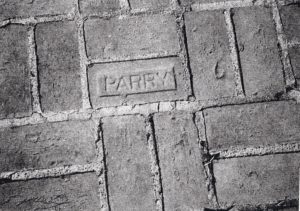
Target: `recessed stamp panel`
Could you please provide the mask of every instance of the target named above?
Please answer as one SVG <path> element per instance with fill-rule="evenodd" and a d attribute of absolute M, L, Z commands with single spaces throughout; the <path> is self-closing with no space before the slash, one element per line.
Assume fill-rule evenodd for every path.
<path fill-rule="evenodd" d="M 99 64 L 95 64 L 89 68 L 88 72 L 89 78 L 89 87 L 91 100 L 93 107 L 108 106 L 113 106 L 123 104 L 130 104 L 154 102 L 159 101 L 185 99 L 189 92 L 189 81 L 184 68 L 177 57 L 170 58 L 156 59 L 135 61 Z"/>

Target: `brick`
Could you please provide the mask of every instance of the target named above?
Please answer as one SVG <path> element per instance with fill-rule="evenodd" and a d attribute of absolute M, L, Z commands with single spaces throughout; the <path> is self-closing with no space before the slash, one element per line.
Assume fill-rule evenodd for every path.
<path fill-rule="evenodd" d="M 88 15 L 96 15 L 114 12 L 120 9 L 121 9 L 119 0 L 80 0 L 80 10 L 83 14 Z"/>
<path fill-rule="evenodd" d="M 158 10 L 162 9 L 167 8 L 170 6 L 171 6 L 171 0 L 130 0 L 130 3 L 131 9 L 136 10 L 143 10 L 147 9 L 154 10 Z"/>
<path fill-rule="evenodd" d="M 0 20 L 3 20 L 13 18 L 24 18 L 34 16 L 57 15 L 70 13 L 73 9 L 74 0 L 63 0 L 65 1 L 57 0 L 33 0 L 35 1 L 29 0 L 2 0 L 0 6 Z"/>
<path fill-rule="evenodd" d="M 59 166 L 75 164 L 82 164 L 91 163 L 95 157 L 95 147 L 94 143 L 96 139 L 97 127 L 90 121 L 70 121 L 66 122 L 48 123 L 43 124 L 23 126 L 22 127 L 2 128 L 0 130 L 0 172 L 5 171 L 21 170 L 25 168 L 30 169 L 40 169 L 51 168 Z"/>
<path fill-rule="evenodd" d="M 87 45 L 87 53 L 89 57 L 94 58 L 120 60 L 129 57 L 133 59 L 139 56 L 147 56 L 155 54 L 164 54 L 176 55 L 179 50 L 179 42 L 177 34 L 175 17 L 168 15 L 164 15 L 156 14 L 158 15 L 146 16 L 133 16 L 120 19 L 121 18 L 112 18 L 108 20 L 104 19 L 93 19 L 85 21 L 85 34 Z"/>
<path fill-rule="evenodd" d="M 120 116 L 122 117 L 103 118 L 103 136 L 105 149 L 107 170 L 108 188 L 110 205 L 112 210 L 155 210 L 154 191 L 152 182 L 150 162 L 150 153 L 148 150 L 147 140 L 145 128 L 145 120 L 140 116 Z"/>
<path fill-rule="evenodd" d="M 282 21 L 284 29 L 286 35 L 288 40 L 291 41 L 300 42 L 300 21 L 299 23 L 300 17 L 300 9 L 299 5 L 295 4 L 294 5 L 290 5 L 281 7 L 280 10 L 280 14 Z"/>
<path fill-rule="evenodd" d="M 94 173 L 87 173 L 85 174 L 68 176 L 64 176 L 64 178 L 49 178 L 36 180 L 22 181 L 3 183 L 0 184 L 0 210 L 63 210 L 67 211 L 80 210 L 88 210 L 93 211 L 100 210 L 99 197 L 97 183 L 98 185 L 97 178 Z"/>
<path fill-rule="evenodd" d="M 219 150 L 220 149 L 226 149 L 237 146 L 242 147 L 259 145 L 272 145 L 280 143 L 287 143 L 298 142 L 300 139 L 300 135 L 298 131 L 300 130 L 300 106 L 293 102 L 274 102 L 270 103 L 263 103 L 231 106 L 209 109 L 204 111 L 207 130 L 207 137 L 210 148 Z"/>
<path fill-rule="evenodd" d="M 235 95 L 235 88 L 233 67 L 229 50 L 229 41 L 225 25 L 225 19 L 222 11 L 215 11 L 213 12 L 204 12 L 198 13 L 192 12 L 185 15 L 186 32 L 187 36 L 188 51 L 190 59 L 190 65 L 192 70 L 194 91 L 195 97 L 201 100 L 214 99 L 227 97 L 231 97 Z"/>
<path fill-rule="evenodd" d="M 144 60 L 115 63 L 97 64 L 94 65 L 88 69 L 88 76 L 91 101 L 94 108 L 104 106 L 111 106 L 120 105 L 125 103 L 130 104 L 143 103 L 181 99 L 186 99 L 189 93 L 188 90 L 190 83 L 185 75 L 185 70 L 178 58 L 166 58 L 164 59 Z"/>
<path fill-rule="evenodd" d="M 80 69 L 78 47 L 78 42 L 76 26 L 74 22 L 53 22 L 51 23 L 38 24 L 36 30 L 37 53 L 38 59 L 38 67 L 40 84 L 41 106 L 44 111 L 57 111 L 75 109 L 79 109 L 81 106 L 81 90 Z"/>
<path fill-rule="evenodd" d="M 188 7 L 194 4 L 205 4 L 210 3 L 221 2 L 234 1 L 236 0 L 179 0 L 181 5 L 185 7 Z"/>
<path fill-rule="evenodd" d="M 5 27 L 0 29 L 0 44 L 1 48 L 0 57 L 0 119 L 10 117 L 18 117 L 27 116 L 31 114 L 31 105 L 30 84 L 28 62 L 28 56 L 27 49 L 28 47 L 27 28 L 23 26 L 19 25 L 9 25 Z"/>
<path fill-rule="evenodd" d="M 277 93 L 281 93 L 284 89 L 282 67 L 277 46 L 277 40 L 275 26 L 272 19 L 271 8 L 259 7 L 252 7 L 248 8 L 244 8 L 234 9 L 234 13 L 233 18 L 236 32 L 239 51 L 241 65 L 245 90 L 247 96 L 268 97 L 274 97 Z"/>
<path fill-rule="evenodd" d="M 292 66 L 293 68 L 294 74 L 296 79 L 300 78 L 300 46 L 296 47 L 294 47 L 289 49 L 289 53 L 291 61 Z"/>
<path fill-rule="evenodd" d="M 235 205 L 250 204 L 264 204 L 277 202 L 286 198 L 290 199 L 294 199 L 298 198 L 298 176 L 300 164 L 299 165 L 300 154 L 279 154 L 275 155 L 271 155 L 258 157 L 236 158 L 217 161 L 214 165 L 214 175 L 216 179 L 216 190 L 219 203 L 225 206 L 230 205 L 234 202 Z"/>
<path fill-rule="evenodd" d="M 202 164 L 201 154 L 198 139 L 197 130 L 193 122 L 192 115 L 185 113 L 162 113 L 154 116 L 155 133 L 158 151 L 159 162 L 160 164 L 165 210 L 200 210 L 207 205 L 207 192 L 204 171 Z"/>
<path fill-rule="evenodd" d="M 181 6 L 187 7 L 195 3 L 198 3 L 198 0 L 179 0 Z"/>

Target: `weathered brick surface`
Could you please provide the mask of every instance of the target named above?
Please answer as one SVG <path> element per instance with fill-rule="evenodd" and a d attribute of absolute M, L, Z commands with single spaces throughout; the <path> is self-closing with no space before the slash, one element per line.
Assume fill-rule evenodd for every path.
<path fill-rule="evenodd" d="M 0 210 L 6 211 L 17 210 L 22 210 L 26 211 L 33 210 L 64 210 L 68 211 L 81 210 L 86 210 L 93 211 L 100 210 L 98 189 L 97 186 L 97 178 L 94 173 L 87 173 L 87 174 L 67 176 L 63 178 L 50 178 L 39 180 L 22 181 L 6 183 L 0 183 Z"/>
<path fill-rule="evenodd" d="M 215 11 L 213 12 L 187 13 L 185 16 L 188 50 L 190 58 L 190 62 L 193 78 L 194 93 L 197 99 L 203 100 L 230 97 L 235 95 L 234 75 L 232 62 L 230 58 L 228 38 L 225 25 L 225 20 L 222 11 Z"/>
<path fill-rule="evenodd" d="M 77 109 L 81 107 L 81 90 L 80 71 L 78 47 L 78 39 L 76 26 L 74 22 L 53 22 L 51 23 L 37 24 L 36 34 L 38 65 L 40 84 L 41 105 L 43 110 L 48 111 L 55 111 Z"/>
<path fill-rule="evenodd" d="M 168 54 L 173 55 L 178 53 L 179 49 L 179 42 L 176 30 L 176 24 L 175 17 L 168 15 L 164 15 L 156 14 L 158 15 L 146 16 L 134 16 L 121 18 L 112 18 L 108 20 L 104 19 L 97 19 L 87 20 L 85 24 L 85 35 L 87 44 L 87 52 L 88 56 L 93 58 L 108 59 L 121 60 L 126 57 L 135 58 L 138 56 L 147 56 L 155 54 Z"/>
<path fill-rule="evenodd" d="M 291 61 L 291 62 L 293 69 L 295 77 L 296 78 L 300 78 L 300 46 L 296 47 L 294 47 L 289 49 L 289 53 Z"/>
<path fill-rule="evenodd" d="M 299 8 L 295 4 L 296 0 L 278 0 L 280 18 L 272 1 L 267 1 L 219 0 L 13 0 L 0 0 L 0 210 L 150 210 L 171 210 L 178 211 L 227 209 L 236 210 L 295 210 L 298 198 L 299 161 L 300 153 L 296 153 L 300 138 L 300 106 L 294 101 L 299 101 L 299 91 L 292 86 L 285 87 L 286 58 L 281 48 L 288 50 L 298 86 L 300 81 L 299 58 Z M 287 41 L 281 32 L 281 18 Z M 244 87 L 246 96 L 239 95 Z"/>
<path fill-rule="evenodd" d="M 291 41 L 295 41 L 300 42 L 300 9 L 299 5 L 295 4 L 294 5 L 284 6 L 280 8 L 280 13 L 284 29 L 286 35 L 288 40 Z"/>
<path fill-rule="evenodd" d="M 29 0 L 2 0 L 0 4 L 0 20 L 3 20 L 13 18 L 25 17 L 36 16 L 53 15 L 66 14 L 71 12 L 74 6 L 74 0 L 63 0 L 65 1 L 57 0 L 33 0 L 35 1 Z"/>
<path fill-rule="evenodd" d="M 264 204 L 274 202 L 285 199 L 286 198 L 293 199 L 298 197 L 299 165 L 300 154 L 279 154 L 277 155 L 271 155 L 259 157 L 238 158 L 222 160 L 219 161 L 214 164 L 214 173 L 216 180 L 216 189 L 219 202 L 224 205 L 230 205 L 234 202 L 236 205 L 243 204 Z"/>
<path fill-rule="evenodd" d="M 0 29 L 0 44 L 1 48 L 0 57 L 0 119 L 8 117 L 17 117 L 29 115 L 31 112 L 31 107 L 30 84 L 28 63 L 27 42 L 27 28 L 23 26 L 17 25 L 10 25 Z"/>
<path fill-rule="evenodd" d="M 248 8 L 244 8 L 234 9 L 234 13 L 233 17 L 237 38 L 242 71 L 245 90 L 247 96 L 256 96 L 260 97 L 264 96 L 271 97 L 283 91 L 283 73 L 277 46 L 277 39 L 275 30 L 275 26 L 272 19 L 271 8 L 259 7 L 252 7 Z"/>
<path fill-rule="evenodd" d="M 198 140 L 197 130 L 192 119 L 192 115 L 185 113 L 162 113 L 154 116 L 155 132 L 158 150 L 158 155 L 160 164 L 165 207 L 166 210 L 199 210 L 207 205 L 207 192 L 205 180 L 204 171 L 202 164 L 200 148 Z"/>
<path fill-rule="evenodd" d="M 180 5 L 182 5 L 184 7 L 189 7 L 193 5 L 194 4 L 200 4 L 215 3 L 230 1 L 228 0 L 178 0 L 180 1 Z M 235 1 L 236 0 L 229 0 L 231 1 Z"/>
<path fill-rule="evenodd" d="M 145 120 L 140 116 L 121 116 L 123 117 L 107 118 L 103 118 L 103 135 L 106 158 L 108 185 L 109 197 L 110 205 L 112 210 L 155 210 L 154 191 L 152 183 L 150 161 L 150 153 L 148 150 L 147 140 L 145 128 Z"/>
<path fill-rule="evenodd" d="M 131 8 L 131 9 L 136 10 L 146 10 L 144 9 L 156 10 L 163 9 L 169 7 L 171 4 L 171 0 L 129 0 Z"/>
<path fill-rule="evenodd" d="M 231 106 L 209 109 L 204 111 L 207 131 L 207 138 L 211 149 L 226 149 L 232 147 L 241 146 L 272 145 L 279 143 L 292 143 L 300 141 L 300 106 L 293 102 L 274 102 L 270 103 L 263 103 Z"/>
<path fill-rule="evenodd" d="M 29 126 L 6 128 L 0 128 L 0 172 L 18 170 L 25 168 L 33 168 L 37 169 L 44 168 L 51 168 L 59 166 L 74 164 L 83 164 L 92 162 L 95 157 L 95 138 L 97 131 L 95 124 L 91 121 L 72 121 L 66 122 L 41 124 Z"/>
<path fill-rule="evenodd" d="M 197 2 L 198 4 L 198 1 L 196 0 L 179 0 L 181 6 L 187 7 L 191 5 L 192 5 L 192 4 Z"/>
<path fill-rule="evenodd" d="M 80 0 L 80 10 L 83 14 L 87 15 L 100 14 L 110 13 L 118 10 L 121 9 L 119 0 Z"/>
<path fill-rule="evenodd" d="M 89 68 L 88 73 L 90 91 L 91 101 L 94 108 L 102 106 L 107 106 L 120 105 L 124 103 L 132 104 L 181 99 L 186 99 L 189 93 L 190 82 L 188 80 L 185 76 L 184 69 L 178 58 L 167 58 L 165 59 L 160 59 L 136 61 L 101 64 L 96 64 Z"/>

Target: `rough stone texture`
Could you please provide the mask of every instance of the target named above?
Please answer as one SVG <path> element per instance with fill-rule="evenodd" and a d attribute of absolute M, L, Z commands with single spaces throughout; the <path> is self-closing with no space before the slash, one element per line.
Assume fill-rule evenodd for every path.
<path fill-rule="evenodd" d="M 275 30 L 275 26 L 272 19 L 271 8 L 259 7 L 251 7 L 249 8 L 244 8 L 234 9 L 234 13 L 233 18 L 235 26 L 239 51 L 245 91 L 247 96 L 254 96 L 261 97 L 265 96 L 269 97 L 273 97 L 278 93 L 283 92 L 284 84 L 282 67 L 277 46 L 277 39 Z"/>
<path fill-rule="evenodd" d="M 184 7 L 188 7 L 194 4 L 200 4 L 198 3 L 203 4 L 212 3 L 219 2 L 223 2 L 230 1 L 228 0 L 178 0 L 180 1 L 180 5 L 182 5 Z M 236 0 L 229 0 L 231 1 L 235 1 Z"/>
<path fill-rule="evenodd" d="M 284 6 L 280 8 L 280 14 L 284 28 L 285 33 L 289 41 L 293 41 L 300 42 L 300 9 L 299 5 L 295 4 L 294 5 Z"/>
<path fill-rule="evenodd" d="M 187 13 L 185 17 L 188 49 L 190 58 L 190 62 L 193 78 L 194 93 L 196 98 L 200 100 L 215 99 L 234 96 L 235 94 L 234 72 L 229 50 L 229 43 L 225 25 L 225 19 L 222 11 L 215 11 L 213 12 Z"/>
<path fill-rule="evenodd" d="M 80 0 L 80 10 L 83 14 L 88 15 L 93 15 L 109 13 L 116 11 L 120 9 L 121 9 L 119 0 Z"/>
<path fill-rule="evenodd" d="M 150 161 L 150 152 L 148 151 L 147 138 L 145 128 L 146 127 L 144 118 L 140 116 L 121 116 L 123 117 L 107 118 L 103 118 L 103 136 L 105 149 L 107 170 L 108 188 L 110 205 L 112 210 L 155 210 L 154 191 L 152 183 Z"/>
<path fill-rule="evenodd" d="M 138 56 L 147 56 L 153 54 L 167 54 L 174 55 L 178 53 L 179 49 L 179 42 L 176 30 L 176 24 L 175 17 L 168 15 L 164 15 L 156 14 L 158 15 L 144 16 L 134 16 L 121 18 L 112 18 L 108 20 L 102 19 L 97 19 L 87 20 L 85 24 L 85 34 L 87 45 L 87 53 L 89 57 L 95 58 L 106 59 L 121 60 L 125 57 L 135 58 Z"/>
<path fill-rule="evenodd" d="M 131 8 L 131 9 L 136 10 L 146 10 L 144 9 L 156 10 L 163 9 L 169 7 L 171 4 L 171 0 L 129 0 Z"/>
<path fill-rule="evenodd" d="M 243 105 L 229 106 L 209 109 L 204 111 L 207 131 L 207 137 L 210 148 L 219 150 L 220 149 L 225 149 L 238 146 L 273 145 L 277 143 L 291 143 L 300 141 L 300 106 L 293 102 L 273 102 L 271 103 L 263 103 Z"/>
<path fill-rule="evenodd" d="M 29 126 L 6 128 L 0 128 L 0 172 L 18 170 L 25 168 L 33 168 L 37 169 L 46 168 L 51 168 L 59 166 L 75 164 L 83 164 L 92 162 L 95 157 L 95 138 L 97 131 L 97 126 L 91 121 L 71 121 L 67 122 L 49 123 Z"/>
<path fill-rule="evenodd" d="M 272 202 L 276 202 L 285 198 L 294 199 L 298 198 L 299 165 L 300 154 L 279 154 L 275 155 L 271 155 L 258 157 L 238 158 L 222 160 L 219 161 L 214 164 L 214 173 L 216 180 L 216 189 L 219 202 L 223 205 L 232 205 L 233 202 L 237 205 L 244 204 L 264 204 Z"/>
<path fill-rule="evenodd" d="M 202 164 L 200 148 L 198 140 L 197 130 L 193 122 L 191 114 L 185 113 L 162 113 L 154 116 L 155 133 L 158 150 L 158 155 L 160 164 L 165 207 L 166 210 L 199 210 L 207 205 L 207 192 L 204 171 Z"/>
<path fill-rule="evenodd" d="M 182 99 L 186 99 L 189 93 L 190 81 L 189 83 L 188 78 L 184 77 L 184 68 L 178 58 L 167 58 L 165 59 L 160 59 L 136 61 L 101 64 L 96 64 L 89 68 L 88 72 L 90 96 L 93 107 L 121 105 L 125 103 L 130 104 L 153 102 L 160 101 Z"/>
<path fill-rule="evenodd" d="M 97 184 L 98 184 L 96 175 L 93 173 L 87 173 L 87 174 L 67 176 L 63 178 L 50 178 L 39 180 L 22 181 L 6 183 L 0 183 L 0 210 L 6 211 L 19 210 L 27 211 L 36 210 L 64 210 L 66 211 L 83 210 L 93 211 L 100 210 L 98 189 Z"/>
<path fill-rule="evenodd" d="M 0 57 L 0 119 L 10 117 L 17 117 L 29 115 L 31 112 L 31 107 L 30 84 L 28 64 L 27 41 L 27 31 L 26 27 L 18 25 L 10 25 L 0 29 L 0 44 L 1 48 Z"/>
<path fill-rule="evenodd" d="M 295 77 L 296 78 L 300 78 L 300 46 L 296 47 L 294 47 L 289 49 L 289 53 L 291 61 L 291 62 L 293 69 Z"/>
<path fill-rule="evenodd" d="M 50 23 L 38 24 L 36 30 L 37 53 L 38 59 L 38 67 L 40 83 L 41 106 L 44 111 L 55 111 L 77 109 L 81 107 L 81 91 L 80 70 L 77 30 L 74 22 L 54 22 Z"/>
<path fill-rule="evenodd" d="M 179 0 L 180 5 L 186 7 L 190 6 L 191 5 L 194 3 L 198 3 L 200 1 L 198 0 Z"/>
<path fill-rule="evenodd" d="M 52 1 L 46 0 L 1 0 L 0 5 L 0 20 L 5 20 L 5 19 L 25 17 L 36 16 L 53 15 L 66 14 L 72 11 L 74 6 L 73 7 L 74 0 L 50 0 Z"/>

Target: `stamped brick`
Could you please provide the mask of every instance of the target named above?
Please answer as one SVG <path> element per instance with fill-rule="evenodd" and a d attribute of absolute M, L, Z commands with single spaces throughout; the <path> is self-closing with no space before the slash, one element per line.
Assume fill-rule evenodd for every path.
<path fill-rule="evenodd" d="M 145 119 L 140 116 L 123 116 L 119 117 L 103 118 L 103 136 L 106 159 L 108 186 L 109 197 L 110 205 L 112 210 L 155 210 L 154 191 L 152 182 L 150 160 L 150 153 L 148 150 L 147 139 L 145 127 Z"/>
<path fill-rule="evenodd" d="M 295 4 L 292 5 L 284 6 L 280 8 L 280 14 L 284 29 L 284 31 L 287 37 L 288 41 L 300 42 L 300 9 L 299 5 Z"/>
<path fill-rule="evenodd" d="M 277 46 L 277 38 L 274 24 L 272 18 L 271 8 L 261 7 L 252 7 L 248 8 L 244 8 L 234 9 L 234 13 L 233 17 L 237 39 L 243 78 L 245 92 L 247 96 L 268 97 L 274 97 L 278 93 L 282 93 L 284 88 L 284 84 L 282 67 Z"/>
<path fill-rule="evenodd" d="M 97 131 L 96 125 L 91 121 L 67 121 L 69 122 L 48 123 L 42 124 L 8 128 L 0 128 L 0 172 L 18 170 L 26 168 L 31 169 L 38 169 L 51 168 L 59 166 L 75 164 L 82 164 L 91 163 L 95 157 L 95 138 Z"/>
<path fill-rule="evenodd" d="M 192 115 L 185 113 L 162 113 L 154 116 L 155 133 L 158 150 L 158 154 L 161 172 L 163 193 L 164 197 L 165 210 L 200 210 L 207 205 L 207 192 L 204 171 L 202 164 L 200 148 L 198 140 L 197 130 L 193 122 Z"/>
<path fill-rule="evenodd" d="M 293 102 L 273 102 L 271 103 L 263 103 L 243 105 L 229 106 L 209 109 L 204 111 L 207 131 L 207 137 L 210 148 L 219 150 L 220 149 L 227 149 L 231 147 L 237 147 L 268 145 L 273 145 L 279 143 L 291 143 L 300 141 L 300 106 Z"/>
<path fill-rule="evenodd" d="M 0 183 L 0 210 L 22 210 L 26 211 L 33 210 L 63 210 L 67 211 L 80 210 L 86 210 L 93 211 L 100 210 L 100 203 L 97 184 L 98 186 L 97 176 L 93 173 L 87 173 L 85 174 L 68 176 L 64 176 L 64 178 L 48 178 L 36 180 L 20 181 L 5 183 Z"/>
<path fill-rule="evenodd" d="M 146 9 L 154 10 L 158 10 L 162 9 L 167 8 L 170 6 L 171 6 L 171 0 L 129 0 L 130 2 L 131 9 L 136 10 L 148 10 Z"/>
<path fill-rule="evenodd" d="M 238 158 L 220 160 L 214 164 L 214 175 L 216 179 L 216 190 L 219 203 L 225 207 L 233 204 L 237 205 L 250 204 L 264 204 L 277 202 L 286 198 L 291 199 L 298 199 L 299 175 L 300 162 L 299 164 L 300 154 L 278 154 L 276 155 L 271 155 L 258 157 Z"/>
<path fill-rule="evenodd" d="M 10 117 L 19 117 L 26 116 L 31 114 L 31 105 L 30 84 L 28 62 L 28 55 L 27 50 L 28 46 L 27 29 L 26 27 L 19 25 L 9 25 L 5 27 L 0 29 L 0 44 L 1 48 L 0 57 L 0 119 Z"/>
<path fill-rule="evenodd" d="M 38 59 L 38 67 L 40 84 L 41 106 L 44 111 L 56 111 L 76 109 L 81 108 L 81 88 L 80 69 L 78 47 L 78 39 L 76 25 L 74 22 L 54 22 L 48 23 L 38 24 L 36 30 L 37 53 Z"/>
<path fill-rule="evenodd" d="M 18 18 L 22 17 L 24 18 L 34 16 L 56 15 L 65 14 L 71 13 L 74 7 L 74 0 L 50 0 L 52 1 L 46 0 L 1 0 L 0 7 L 0 20 L 3 20 L 13 18 Z"/>
<path fill-rule="evenodd" d="M 80 10 L 83 14 L 88 15 L 97 15 L 101 14 L 110 13 L 118 10 L 121 9 L 120 4 L 120 0 L 81 0 L 79 1 L 80 5 Z"/>
<path fill-rule="evenodd" d="M 186 32 L 187 36 L 188 51 L 190 59 L 190 64 L 193 77 L 193 85 L 195 97 L 201 100 L 215 99 L 234 96 L 236 91 L 235 90 L 234 75 L 232 62 L 230 56 L 229 45 L 229 41 L 225 25 L 225 19 L 222 11 L 217 11 L 211 12 L 202 12 L 198 13 L 192 12 L 185 15 Z"/>
<path fill-rule="evenodd" d="M 85 34 L 87 45 L 87 53 L 89 57 L 94 58 L 118 60 L 121 60 L 125 58 L 129 58 L 133 59 L 137 57 L 163 54 L 164 55 L 176 55 L 179 51 L 179 40 L 177 34 L 175 17 L 168 15 L 164 15 L 156 14 L 158 15 L 144 16 L 134 16 L 121 18 L 112 18 L 108 20 L 104 19 L 93 19 L 85 21 Z"/>
<path fill-rule="evenodd" d="M 291 62 L 293 69 L 295 77 L 295 78 L 299 79 L 300 77 L 300 46 L 295 46 L 297 47 L 293 47 L 289 49 L 289 53 Z"/>
<path fill-rule="evenodd" d="M 170 58 L 149 60 L 132 61 L 116 63 L 96 64 L 89 68 L 88 71 L 89 86 L 91 101 L 94 108 L 104 106 L 109 106 L 120 105 L 125 103 L 130 104 L 153 102 L 180 99 L 186 99 L 189 93 L 189 84 L 188 77 L 185 77 L 185 70 L 177 57 Z"/>

